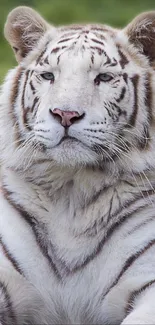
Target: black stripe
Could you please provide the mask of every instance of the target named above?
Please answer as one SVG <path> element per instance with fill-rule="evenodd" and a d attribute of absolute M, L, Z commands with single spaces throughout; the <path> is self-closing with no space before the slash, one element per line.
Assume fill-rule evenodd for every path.
<path fill-rule="evenodd" d="M 129 218 L 131 218 L 135 216 L 135 212 L 137 212 L 141 210 L 145 206 L 138 206 L 134 211 L 123 214 L 123 216 L 119 218 L 115 221 L 113 223 L 107 231 L 103 238 L 98 244 L 95 250 L 90 255 L 86 257 L 82 264 L 78 264 L 74 269 L 73 272 L 75 272 L 80 269 L 83 268 L 90 262 L 100 254 L 105 244 L 112 236 L 115 231 L 120 229 L 121 228 L 123 223 L 129 220 Z M 139 194 L 136 199 L 134 198 L 133 200 L 129 201 L 122 206 L 125 208 L 127 208 L 134 203 L 141 199 L 145 196 L 147 197 L 149 195 L 154 195 L 154 190 L 149 190 L 151 191 L 143 191 L 143 194 Z M 116 219 L 118 214 L 121 212 L 122 208 L 122 207 L 116 211 L 115 212 L 114 214 L 111 214 L 111 221 L 113 217 L 114 218 Z M 151 203 L 147 202 L 147 206 L 148 205 Z"/>
<path fill-rule="evenodd" d="M 139 206 L 133 211 L 129 213 L 126 212 L 123 216 L 115 221 L 114 222 L 107 231 L 106 235 L 104 235 L 103 239 L 99 243 L 95 250 L 88 256 L 84 259 L 82 263 L 78 263 L 72 267 L 67 267 L 66 262 L 57 258 L 55 249 L 51 244 L 53 256 L 62 272 L 58 271 L 58 269 L 53 261 L 53 259 L 49 256 L 47 247 L 42 237 L 42 233 L 40 231 L 40 223 L 32 216 L 22 207 L 18 204 L 15 203 L 11 197 L 13 193 L 9 192 L 4 186 L 2 189 L 5 196 L 8 201 L 19 213 L 31 227 L 35 236 L 38 245 L 43 254 L 48 260 L 51 267 L 58 279 L 60 279 L 63 277 L 61 275 L 62 273 L 66 275 L 73 274 L 86 266 L 90 262 L 95 258 L 96 258 L 101 251 L 105 243 L 110 239 L 114 232 L 119 229 L 126 220 L 133 217 L 134 213 L 141 210 L 145 206 Z M 129 205 L 135 202 L 139 199 L 145 195 L 147 196 L 155 193 L 151 190 L 142 193 L 138 198 L 131 201 L 127 202 L 125 207 L 129 207 Z M 127 265 L 131 264 L 134 260 L 136 258 L 135 255 L 128 259 Z M 126 270 L 127 266 L 125 265 L 121 274 Z M 116 211 L 115 214 L 111 215 L 111 219 L 114 215 L 116 219 L 117 217 Z M 123 209 L 118 209 L 118 214 L 121 210 Z M 119 280 L 121 275 L 119 275 L 118 280 Z M 46 231 L 43 229 L 44 233 Z M 136 253 L 136 257 L 137 256 L 138 253 Z M 114 285 L 116 281 L 115 280 Z"/>
<path fill-rule="evenodd" d="M 152 95 L 153 97 L 152 90 L 152 84 L 151 75 L 149 72 L 146 76 L 145 83 L 145 103 L 148 113 L 148 117 L 149 123 L 151 123 L 153 118 L 152 115 L 152 102 L 153 100 Z"/>
<path fill-rule="evenodd" d="M 74 31 L 81 31 L 83 28 L 83 26 L 79 25 L 81 26 L 76 25 L 78 26 L 74 25 L 67 27 L 67 26 L 60 29 L 63 31 L 67 31 L 65 32 L 69 31 L 68 32 L 73 30 Z"/>
<path fill-rule="evenodd" d="M 129 125 L 130 125 L 134 126 L 135 124 L 138 111 L 138 88 L 139 76 L 137 75 L 133 76 L 135 77 L 130 78 L 131 81 L 133 85 L 134 95 L 134 100 L 133 111 L 130 117 L 129 121 Z"/>
<path fill-rule="evenodd" d="M 137 147 L 142 150 L 144 150 L 148 149 L 148 145 L 150 140 L 149 128 L 148 124 L 144 124 L 143 126 L 143 130 L 141 135 L 137 138 Z"/>
<path fill-rule="evenodd" d="M 112 67 L 118 65 L 118 63 L 116 59 L 113 59 L 113 62 L 110 63 L 110 67 L 111 65 Z"/>
<path fill-rule="evenodd" d="M 155 284 L 155 280 L 152 280 L 148 282 L 144 285 L 138 289 L 134 291 L 131 293 L 129 298 L 127 304 L 125 311 L 127 315 L 132 311 L 133 307 L 134 301 L 141 293 L 147 289 L 149 289 L 149 287 Z"/>
<path fill-rule="evenodd" d="M 99 47 L 95 46 L 90 46 L 90 49 L 93 50 L 97 51 L 99 55 L 102 55 L 104 52 L 104 50 Z"/>
<path fill-rule="evenodd" d="M 121 91 L 121 93 L 120 95 L 116 100 L 119 104 L 124 98 L 126 92 L 126 88 L 124 86 Z"/>
<path fill-rule="evenodd" d="M 60 61 L 61 53 L 57 58 L 57 65 L 59 65 Z"/>
<path fill-rule="evenodd" d="M 0 282 L 0 291 L 1 295 L 0 300 L 0 311 L 1 309 L 0 316 L 0 322 L 1 320 L 2 324 L 7 325 L 8 323 L 11 324 L 16 325 L 17 323 L 17 322 L 13 308 L 11 299 L 6 286 L 1 280 Z M 3 306 L 3 299 L 4 301 L 5 306 Z M 4 308 L 4 309 L 1 308 L 5 307 Z"/>
<path fill-rule="evenodd" d="M 13 109 L 17 98 L 19 93 L 19 88 L 21 80 L 22 74 L 23 76 L 24 69 L 21 67 L 19 67 L 17 71 L 17 73 L 14 78 L 13 84 L 13 88 L 11 90 L 11 94 L 10 98 L 11 104 L 11 109 Z"/>
<path fill-rule="evenodd" d="M 49 61 L 48 56 L 44 59 L 44 63 L 49 65 Z"/>
<path fill-rule="evenodd" d="M 58 51 L 62 48 L 58 47 L 55 47 L 57 48 L 52 49 L 51 54 L 54 53 L 60 52 Z"/>
<path fill-rule="evenodd" d="M 23 275 L 23 271 L 22 271 L 20 266 L 19 265 L 17 261 L 13 256 L 11 252 L 10 254 L 8 247 L 7 249 L 6 243 L 5 245 L 2 239 L 2 237 L 0 237 L 0 245 L 2 246 L 3 252 L 6 258 L 10 261 L 12 265 L 15 269 L 16 271 Z"/>
<path fill-rule="evenodd" d="M 111 65 L 112 64 L 111 60 L 107 54 L 106 51 L 103 50 L 103 52 L 107 60 L 106 61 L 104 64 L 105 65 Z"/>
<path fill-rule="evenodd" d="M 27 70 L 25 74 L 25 80 L 22 93 L 22 97 L 21 102 L 23 113 L 23 123 L 28 130 L 30 130 L 29 126 L 27 124 L 27 114 L 29 110 L 29 108 L 26 108 L 25 105 L 25 96 L 26 88 L 30 72 L 30 70 Z"/>
<path fill-rule="evenodd" d="M 40 62 L 40 61 L 45 52 L 46 52 L 46 48 L 45 48 L 38 57 L 36 61 L 36 65 L 41 63 Z"/>
<path fill-rule="evenodd" d="M 29 214 L 25 209 L 15 202 L 14 201 L 11 197 L 13 193 L 9 191 L 6 187 L 3 186 L 2 188 L 2 192 L 4 196 L 7 200 L 10 205 L 15 209 L 26 222 L 30 225 L 35 237 L 37 243 L 42 253 L 46 258 L 48 260 L 49 264 L 57 277 L 59 279 L 61 278 L 56 266 L 51 258 L 48 253 L 48 251 L 43 242 L 42 239 L 37 230 L 38 224 L 38 222 L 35 217 Z"/>
<path fill-rule="evenodd" d="M 36 61 L 36 65 L 40 63 L 40 61 L 45 53 L 47 49 L 47 47 L 50 42 L 49 40 L 45 45 L 45 47 L 38 57 Z"/>
<path fill-rule="evenodd" d="M 30 80 L 30 87 L 32 91 L 33 94 L 35 94 L 36 90 L 34 86 L 33 85 L 32 80 Z"/>
<path fill-rule="evenodd" d="M 23 116 L 23 123 L 27 130 L 30 131 L 32 130 L 32 128 L 28 123 L 28 112 L 30 111 L 30 107 L 28 107 L 24 109 Z"/>
<path fill-rule="evenodd" d="M 142 248 L 128 258 L 120 272 L 115 280 L 112 284 L 107 290 L 102 297 L 102 301 L 104 299 L 111 290 L 112 289 L 117 285 L 120 279 L 124 274 L 132 265 L 136 260 L 140 257 L 148 250 L 154 245 L 155 245 L 155 239 L 152 240 L 145 245 L 146 246 Z"/>
<path fill-rule="evenodd" d="M 21 67 L 20 66 L 15 77 L 14 78 L 13 86 L 11 90 L 11 94 L 10 98 L 11 106 L 10 115 L 14 124 L 15 138 L 15 144 L 17 147 L 21 145 L 22 141 L 22 136 L 20 131 L 18 119 L 15 112 L 15 105 L 17 98 L 19 94 L 19 89 L 21 81 L 22 76 L 24 72 L 24 69 Z"/>
<path fill-rule="evenodd" d="M 136 231 L 142 228 L 148 224 L 153 221 L 155 221 L 155 216 L 152 216 L 150 217 L 146 220 L 141 223 L 136 225 L 129 231 L 128 231 L 127 235 L 131 235 L 132 234 Z"/>
<path fill-rule="evenodd" d="M 123 70 L 125 67 L 129 62 L 126 56 L 119 47 L 118 50 L 118 52 L 120 57 L 120 61 L 119 62 Z"/>
<path fill-rule="evenodd" d="M 123 78 L 126 84 L 128 83 L 128 77 L 127 73 L 123 73 Z"/>
<path fill-rule="evenodd" d="M 111 33 L 113 31 L 105 27 L 92 26 L 91 29 L 91 31 L 96 31 L 107 32 Z"/>
<path fill-rule="evenodd" d="M 106 40 L 106 39 L 105 35 L 102 34 L 97 32 L 93 32 L 93 33 L 97 38 L 102 40 Z"/>
<path fill-rule="evenodd" d="M 94 63 L 94 55 L 92 53 L 91 57 L 91 61 L 93 65 Z"/>
<path fill-rule="evenodd" d="M 25 73 L 25 80 L 23 88 L 22 97 L 21 101 L 22 99 L 22 107 L 24 110 L 25 104 L 24 106 L 25 102 L 25 95 L 26 87 L 28 79 L 30 72 L 30 70 L 27 70 Z"/>
<path fill-rule="evenodd" d="M 31 106 L 31 111 L 32 113 L 34 109 L 39 100 L 39 97 L 35 97 L 33 103 L 32 108 Z"/>
<path fill-rule="evenodd" d="M 57 44 L 69 41 L 75 39 L 73 38 L 66 38 L 64 39 L 63 39 L 57 42 L 59 43 Z"/>
<path fill-rule="evenodd" d="M 93 39 L 90 40 L 92 41 L 103 46 L 104 46 L 104 43 L 98 40 L 93 38 Z"/>

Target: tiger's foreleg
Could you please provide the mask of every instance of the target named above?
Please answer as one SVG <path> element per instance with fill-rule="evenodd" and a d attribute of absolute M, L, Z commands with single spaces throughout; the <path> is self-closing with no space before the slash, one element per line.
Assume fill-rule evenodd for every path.
<path fill-rule="evenodd" d="M 44 305 L 42 300 L 38 292 L 25 278 L 16 272 L 13 272 L 13 270 L 8 270 L 4 268 L 0 267 L 0 325 L 9 325 L 34 324 L 32 325 L 41 324 L 46 324 L 46 316 L 44 313 Z"/>

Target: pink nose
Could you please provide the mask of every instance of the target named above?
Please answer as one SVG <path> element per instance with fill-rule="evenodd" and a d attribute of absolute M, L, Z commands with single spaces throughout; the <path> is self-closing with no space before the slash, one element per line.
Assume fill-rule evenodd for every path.
<path fill-rule="evenodd" d="M 52 112 L 50 109 L 51 114 L 60 122 L 62 126 L 67 127 L 68 127 L 78 120 L 82 118 L 84 115 L 85 114 L 80 115 L 77 111 L 67 111 L 61 110 L 57 108 L 55 108 Z"/>

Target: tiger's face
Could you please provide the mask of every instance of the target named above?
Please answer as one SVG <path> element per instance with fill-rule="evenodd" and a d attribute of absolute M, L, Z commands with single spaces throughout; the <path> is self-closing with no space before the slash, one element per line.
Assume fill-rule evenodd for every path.
<path fill-rule="evenodd" d="M 101 166 L 120 159 L 124 159 L 136 148 L 143 151 L 148 146 L 149 132 L 153 117 L 152 108 L 153 97 L 152 92 L 152 63 L 154 58 L 146 56 L 143 44 L 138 48 L 137 41 L 143 41 L 143 29 L 139 27 L 139 32 L 137 25 L 141 26 L 145 17 L 138 18 L 136 27 L 130 26 L 122 31 L 103 25 L 74 25 L 55 29 L 47 24 L 44 20 L 30 8 L 25 8 L 25 16 L 20 7 L 11 13 L 6 24 L 6 36 L 11 43 L 20 64 L 14 73 L 11 99 L 16 127 L 14 131 L 23 143 L 27 142 L 30 146 L 35 148 L 35 157 L 40 154 L 56 162 L 56 164 L 68 166 L 92 165 Z M 27 18 L 27 25 L 31 19 L 31 30 L 25 31 L 24 26 Z M 137 46 L 132 46 L 134 41 Z"/>

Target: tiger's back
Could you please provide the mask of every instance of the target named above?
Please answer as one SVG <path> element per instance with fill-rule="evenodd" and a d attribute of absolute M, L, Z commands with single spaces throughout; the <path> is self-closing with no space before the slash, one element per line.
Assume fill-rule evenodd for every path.
<path fill-rule="evenodd" d="M 155 248 L 154 187 L 154 89 L 154 12 L 141 15 L 122 31 L 103 25 L 77 25 L 55 28 L 46 23 L 36 12 L 26 7 L 19 7 L 9 14 L 4 33 L 14 49 L 19 65 L 8 74 L 1 91 L 1 123 L 0 128 L 2 160 L 2 186 L 0 202 L 0 246 L 1 262 L 0 285 L 0 320 L 2 324 L 135 324 L 153 324 L 155 319 L 154 304 L 155 289 L 154 252 Z"/>

